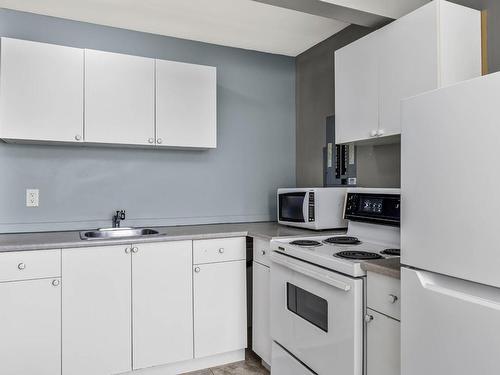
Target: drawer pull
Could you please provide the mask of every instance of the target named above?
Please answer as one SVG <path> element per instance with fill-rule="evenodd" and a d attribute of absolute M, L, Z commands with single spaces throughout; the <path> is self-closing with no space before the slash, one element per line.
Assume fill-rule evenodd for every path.
<path fill-rule="evenodd" d="M 19 263 L 18 265 L 18 269 L 20 270 L 24 270 L 26 267 L 27 266 L 23 263 Z"/>
<path fill-rule="evenodd" d="M 219 248 L 218 252 L 221 254 L 225 253 L 224 252 L 224 248 Z"/>
<path fill-rule="evenodd" d="M 388 302 L 392 304 L 396 303 L 398 301 L 398 297 L 397 296 L 393 294 L 389 294 L 388 297 Z"/>
<path fill-rule="evenodd" d="M 263 256 L 267 253 L 266 252 L 265 250 L 262 250 L 261 253 Z"/>
<path fill-rule="evenodd" d="M 366 314 L 365 317 L 365 322 L 368 323 L 369 323 L 374 320 L 374 317 L 372 315 L 368 314 Z"/>

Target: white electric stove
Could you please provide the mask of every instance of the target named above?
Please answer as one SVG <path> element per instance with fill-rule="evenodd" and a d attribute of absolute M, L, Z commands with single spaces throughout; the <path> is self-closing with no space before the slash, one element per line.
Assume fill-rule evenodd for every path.
<path fill-rule="evenodd" d="M 360 266 L 363 262 L 372 259 L 382 259 L 399 255 L 400 189 L 349 189 L 346 195 L 344 217 L 348 222 L 347 235 L 329 236 L 316 236 L 288 239 L 275 239 L 271 241 L 271 335 L 273 339 L 272 375 L 284 375 L 325 374 L 362 375 L 364 370 L 364 337 L 365 273 Z"/>

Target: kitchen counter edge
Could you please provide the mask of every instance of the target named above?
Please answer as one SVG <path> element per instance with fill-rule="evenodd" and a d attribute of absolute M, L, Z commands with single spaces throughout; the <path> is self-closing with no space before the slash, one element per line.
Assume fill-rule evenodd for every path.
<path fill-rule="evenodd" d="M 0 234 L 0 252 L 30 251 L 56 249 L 79 248 L 103 246 L 109 246 L 189 240 L 199 240 L 238 237 L 251 237 L 267 240 L 283 237 L 293 237 L 338 234 L 346 233 L 343 229 L 318 232 L 296 228 L 282 226 L 274 222 L 261 222 L 255 223 L 212 224 L 188 226 L 154 227 L 161 234 L 148 237 L 141 237 L 114 239 L 102 239 L 82 240 L 79 236 L 80 231 L 44 232 Z"/>
<path fill-rule="evenodd" d="M 399 256 L 394 258 L 390 258 L 373 260 L 366 261 L 361 264 L 362 269 L 367 272 L 373 272 L 381 274 L 387 276 L 399 279 L 401 278 L 401 266 Z"/>

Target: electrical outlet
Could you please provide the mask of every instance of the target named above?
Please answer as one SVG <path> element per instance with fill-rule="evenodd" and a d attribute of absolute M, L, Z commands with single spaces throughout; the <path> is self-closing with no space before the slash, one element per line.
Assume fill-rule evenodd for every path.
<path fill-rule="evenodd" d="M 38 207 L 39 205 L 39 189 L 26 189 L 26 207 Z"/>

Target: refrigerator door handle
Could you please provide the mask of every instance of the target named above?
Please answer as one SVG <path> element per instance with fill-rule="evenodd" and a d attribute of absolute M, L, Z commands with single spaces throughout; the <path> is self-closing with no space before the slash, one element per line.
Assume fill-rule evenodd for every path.
<path fill-rule="evenodd" d="M 498 289 L 458 279 L 451 278 L 429 273 L 424 271 L 417 271 L 416 274 L 423 288 L 432 292 L 443 295 L 469 303 L 500 311 L 500 293 Z"/>

